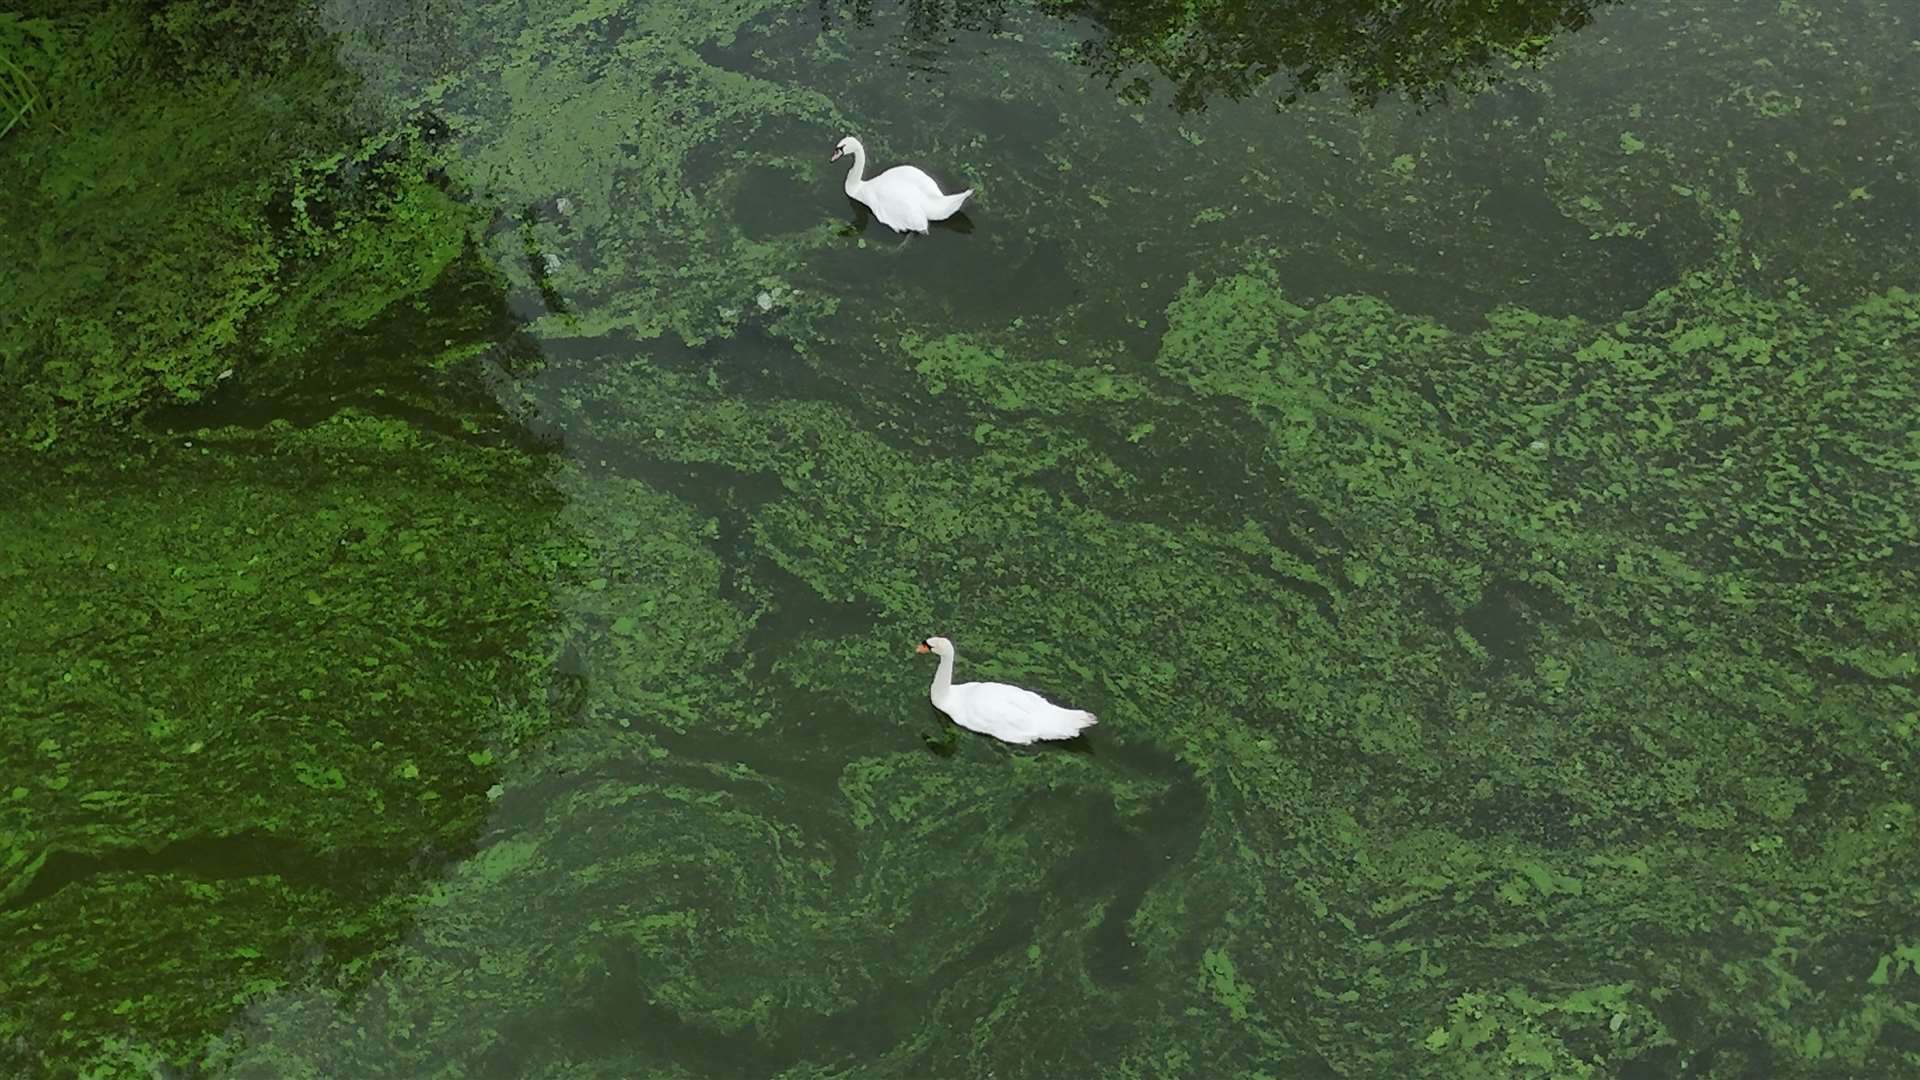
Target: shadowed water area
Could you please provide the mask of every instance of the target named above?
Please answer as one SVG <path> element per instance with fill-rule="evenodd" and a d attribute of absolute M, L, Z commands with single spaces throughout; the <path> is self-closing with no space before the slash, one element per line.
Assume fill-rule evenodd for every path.
<path fill-rule="evenodd" d="M 1892 1077 L 1920 1074 L 1920 661 L 1920 14 L 1896 0 L 982 0 L 514 0 L 15 0 L 0 11 L 0 909 L 0 1073 L 25 1077 L 1220 1078 Z M 1015 748 L 954 728 L 928 702 L 930 633 L 958 643 L 960 677 L 1026 685 L 1102 719 L 1075 741 Z M 928 236 L 898 237 L 843 193 L 842 136 L 977 196 Z"/>

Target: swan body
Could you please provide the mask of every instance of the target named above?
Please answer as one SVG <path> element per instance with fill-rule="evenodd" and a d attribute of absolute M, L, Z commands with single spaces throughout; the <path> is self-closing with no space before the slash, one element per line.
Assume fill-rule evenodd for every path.
<path fill-rule="evenodd" d="M 937 654 L 941 660 L 930 691 L 932 703 L 961 727 L 1014 744 L 1073 738 L 1098 721 L 1092 712 L 1061 708 L 1035 692 L 1006 684 L 987 682 L 953 684 L 951 680 L 955 657 L 953 642 L 943 637 L 929 637 L 918 646 L 916 652 Z"/>
<path fill-rule="evenodd" d="M 844 184 L 845 194 L 867 206 L 878 220 L 898 232 L 928 233 L 930 222 L 944 220 L 952 216 L 973 193 L 971 188 L 952 195 L 944 194 L 934 179 L 921 169 L 908 165 L 896 166 L 870 179 L 864 178 L 866 163 L 864 148 L 858 139 L 847 136 L 836 145 L 829 161 L 836 161 L 844 155 L 851 155 L 853 162 Z"/>

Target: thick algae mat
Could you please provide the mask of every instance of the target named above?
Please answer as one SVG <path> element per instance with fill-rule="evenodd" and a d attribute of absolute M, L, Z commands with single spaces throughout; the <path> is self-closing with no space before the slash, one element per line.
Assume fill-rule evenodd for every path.
<path fill-rule="evenodd" d="M 1840 1077 L 1920 1072 L 1920 829 L 1913 798 L 1920 719 L 1920 252 L 1920 21 L 1894 2 L 1443 5 L 1360 41 L 1335 7 L 1270 28 L 1241 5 L 676 5 L 594 0 L 480 4 L 100 2 L 0 20 L 0 38 L 50 102 L 0 139 L 0 258 L 23 271 L 0 280 L 0 686 L 0 1065 L 26 1076 L 1183 1077 Z M 1103 716 L 1084 744 L 1019 752 L 955 733 L 931 711 L 912 643 L 936 631 L 959 641 L 963 674 L 1030 684 Z M 982 193 L 959 226 L 903 243 L 849 207 L 824 152 L 846 132 Z"/>

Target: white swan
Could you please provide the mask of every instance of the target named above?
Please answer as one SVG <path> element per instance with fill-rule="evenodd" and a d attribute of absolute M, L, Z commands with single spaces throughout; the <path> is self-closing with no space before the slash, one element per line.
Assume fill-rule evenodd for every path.
<path fill-rule="evenodd" d="M 917 167 L 905 165 L 894 167 L 869 180 L 863 177 L 866 162 L 864 148 L 858 139 L 846 136 L 835 147 L 829 161 L 837 161 L 842 155 L 852 155 L 853 162 L 844 185 L 846 194 L 866 205 L 881 222 L 898 232 L 929 233 L 929 222 L 944 220 L 952 216 L 973 192 L 969 189 L 953 195 L 943 194 L 934 178 Z"/>
<path fill-rule="evenodd" d="M 919 654 L 934 653 L 941 658 L 931 689 L 931 702 L 961 727 L 1016 744 L 1026 744 L 1039 740 L 1069 739 L 1098 721 L 1092 712 L 1060 708 L 1033 691 L 1005 684 L 986 682 L 952 684 L 955 650 L 951 640 L 938 636 L 925 639 L 916 649 Z"/>

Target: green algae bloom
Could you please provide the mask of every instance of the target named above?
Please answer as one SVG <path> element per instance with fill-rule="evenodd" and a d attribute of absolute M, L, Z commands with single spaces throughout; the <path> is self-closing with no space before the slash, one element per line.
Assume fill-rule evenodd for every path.
<path fill-rule="evenodd" d="M 0 987 L 0 1071 L 26 1076 L 1281 1077 L 1900 1076 L 1920 1069 L 1916 754 L 1920 728 L 1920 281 L 1913 277 L 1913 17 L 1894 3 L 1454 4 L 1356 39 L 1347 4 L 1270 33 L 1244 4 L 665 5 L 596 0 L 474 5 L 99 1 L 22 7 L 39 107 L 0 140 L 0 260 L 33 270 L 0 281 Z M 980 677 L 1046 688 L 1103 716 L 1085 745 L 1016 750 L 959 734 L 928 706 L 912 644 L 937 631 L 960 639 Z M 966 227 L 902 241 L 853 217 L 823 156 L 846 133 L 980 186 Z"/>

